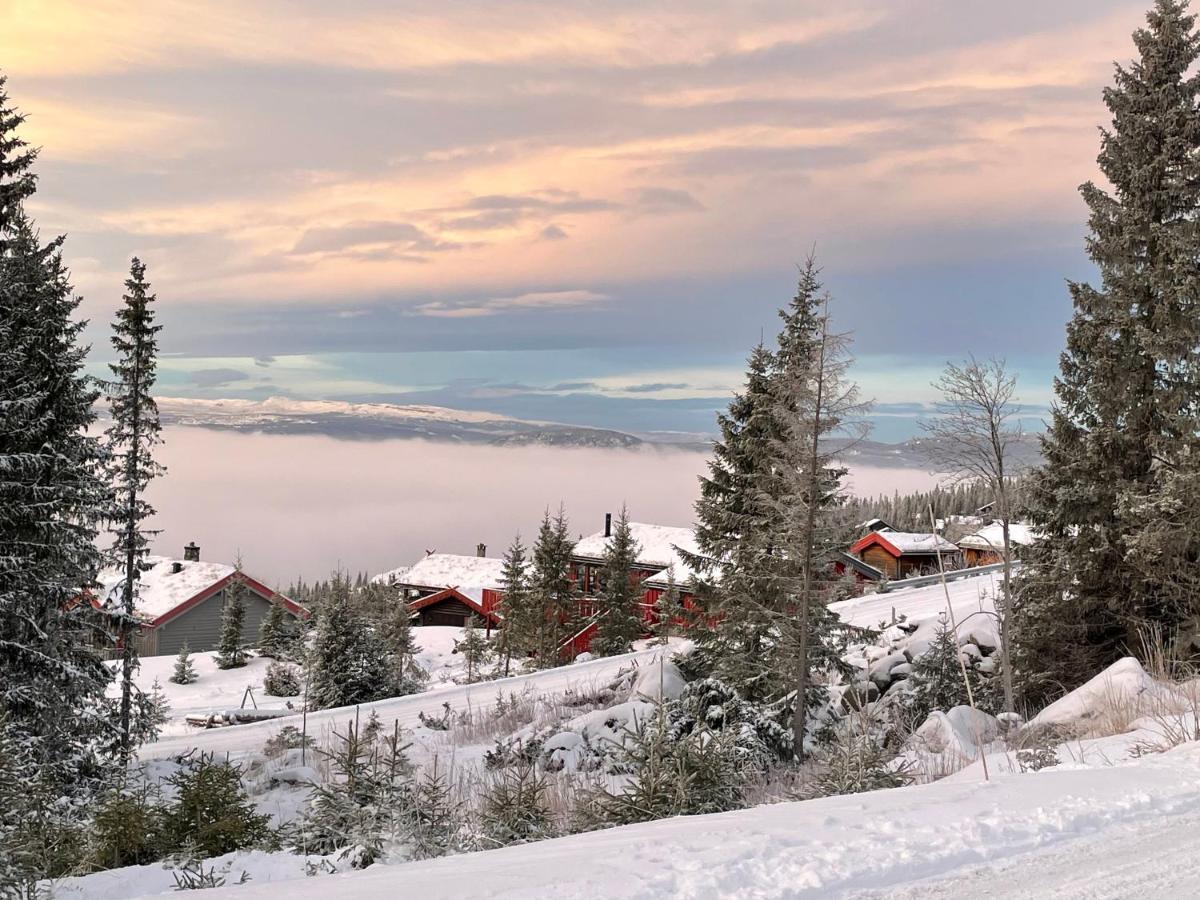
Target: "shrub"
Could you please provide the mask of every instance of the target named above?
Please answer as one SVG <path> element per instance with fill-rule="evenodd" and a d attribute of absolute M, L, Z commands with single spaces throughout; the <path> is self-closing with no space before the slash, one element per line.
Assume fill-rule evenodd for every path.
<path fill-rule="evenodd" d="M 209 858 L 235 851 L 270 844 L 273 837 L 268 816 L 256 814 L 242 784 L 240 769 L 228 763 L 217 763 L 210 754 L 202 754 L 168 780 L 175 790 L 175 800 L 165 808 L 163 818 L 163 840 L 170 853 L 187 849 L 196 857 Z"/>
<path fill-rule="evenodd" d="M 550 812 L 546 800 L 547 783 L 544 776 L 539 774 L 531 761 L 520 765 L 509 767 L 492 777 L 485 785 L 481 800 L 480 822 L 484 843 L 489 846 L 501 846 L 538 840 L 553 836 L 553 829 Z"/>
<path fill-rule="evenodd" d="M 302 687 L 299 671 L 296 666 L 283 662 L 275 661 L 269 664 L 263 683 L 264 690 L 269 695 L 277 697 L 292 697 L 297 696 L 301 693 Z"/>
<path fill-rule="evenodd" d="M 89 829 L 89 863 L 98 870 L 148 864 L 162 858 L 164 851 L 162 828 L 164 810 L 160 793 L 142 779 L 134 786 L 121 785 L 113 787 L 99 799 Z"/>

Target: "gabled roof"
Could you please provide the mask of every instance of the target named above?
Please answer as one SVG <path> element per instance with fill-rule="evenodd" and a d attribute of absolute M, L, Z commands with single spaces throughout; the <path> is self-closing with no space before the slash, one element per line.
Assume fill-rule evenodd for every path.
<path fill-rule="evenodd" d="M 412 566 L 397 569 L 375 576 L 372 581 L 429 589 L 455 588 L 462 592 L 480 595 L 483 590 L 502 590 L 504 561 L 498 558 L 460 555 L 441 553 L 433 553 L 426 555 Z"/>
<path fill-rule="evenodd" d="M 306 618 L 310 615 L 306 609 L 242 572 L 238 574 L 235 567 L 221 563 L 182 560 L 151 556 L 145 559 L 150 567 L 140 573 L 136 588 L 135 614 L 153 627 L 162 625 L 214 595 L 236 577 L 255 593 L 273 602 L 281 602 L 292 614 Z M 100 589 L 92 604 L 99 608 L 115 608 L 119 605 L 124 583 L 124 571 L 117 568 L 101 570 L 98 576 Z"/>
<path fill-rule="evenodd" d="M 893 556 L 898 558 L 904 555 L 926 555 L 938 553 L 956 553 L 959 547 L 939 535 L 928 533 L 917 533 L 888 531 L 886 532 L 873 532 L 857 541 L 850 549 L 850 553 L 857 554 L 871 546 L 880 546 Z"/>
<path fill-rule="evenodd" d="M 875 531 L 892 531 L 892 526 L 881 518 L 875 517 L 858 524 L 858 530 Z"/>
<path fill-rule="evenodd" d="M 638 546 L 637 564 L 644 568 L 654 568 L 663 570 L 672 565 L 676 566 L 677 575 L 684 567 L 683 559 L 675 548 L 680 548 L 691 553 L 699 553 L 693 528 L 630 522 L 629 525 L 635 542 Z M 575 546 L 573 557 L 588 560 L 602 560 L 610 539 L 602 531 L 582 538 Z"/>
<path fill-rule="evenodd" d="M 958 542 L 958 547 L 988 551 L 1001 551 L 1003 547 L 1003 532 L 1001 522 L 992 524 L 962 538 Z M 1010 523 L 1009 531 L 1010 543 L 1017 546 L 1031 545 L 1036 539 L 1033 529 L 1030 525 L 1022 523 Z"/>
<path fill-rule="evenodd" d="M 475 599 L 451 587 L 409 603 L 409 612 L 416 612 L 431 606 L 435 606 L 448 600 L 456 600 L 463 603 L 479 615 L 494 625 L 501 624 L 502 617 L 493 610 L 487 610 Z"/>

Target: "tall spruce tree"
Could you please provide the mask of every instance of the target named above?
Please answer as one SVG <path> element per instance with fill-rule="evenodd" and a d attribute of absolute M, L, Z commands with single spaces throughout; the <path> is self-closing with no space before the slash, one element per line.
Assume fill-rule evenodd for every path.
<path fill-rule="evenodd" d="M 84 322 L 72 320 L 78 305 L 61 258 L 62 237 L 43 245 L 21 205 L 34 192 L 33 153 L 15 132 L 23 120 L 9 102 L 0 78 L 0 706 L 7 712 L 9 735 L 24 747 L 44 779 L 57 780 L 65 794 L 101 775 L 97 744 L 108 743 L 113 733 L 104 698 L 111 675 L 94 648 L 98 625 L 81 594 L 94 583 L 99 561 L 95 540 L 106 497 L 99 464 L 101 455 L 98 440 L 88 434 L 98 393 L 84 371 L 86 349 L 79 341 Z"/>
<path fill-rule="evenodd" d="M 761 505 L 763 471 L 779 428 L 772 411 L 770 381 L 775 365 L 774 355 L 760 342 L 749 356 L 745 387 L 732 400 L 727 412 L 718 414 L 720 437 L 714 444 L 707 475 L 700 478 L 700 497 L 696 505 L 696 540 L 700 553 L 681 551 L 688 565 L 697 573 L 695 588 L 700 613 L 712 627 L 694 630 L 695 651 L 682 662 L 698 676 L 713 676 L 735 686 L 746 699 L 760 700 L 772 693 L 768 656 L 769 626 L 755 599 L 767 596 L 770 586 L 760 560 L 767 526 Z"/>
<path fill-rule="evenodd" d="M 1200 49 L 1194 18 L 1180 0 L 1159 0 L 1133 38 L 1139 55 L 1130 66 L 1116 66 L 1115 84 L 1103 93 L 1113 123 L 1102 131 L 1099 165 L 1111 188 L 1086 183 L 1080 190 L 1090 210 L 1088 253 L 1100 272 L 1101 285 L 1070 283 L 1074 311 L 1061 360 L 1051 421 L 1042 443 L 1046 463 L 1031 481 L 1029 506 L 1042 539 L 1027 555 L 1014 610 L 1015 664 L 1028 700 L 1040 700 L 1081 683 L 1099 668 L 1139 645 L 1139 631 L 1152 624 L 1169 631 L 1197 614 L 1200 603 L 1194 591 L 1173 589 L 1169 578 L 1200 565 L 1200 540 L 1159 542 L 1151 566 L 1138 566 L 1138 548 L 1144 545 L 1145 514 L 1200 466 L 1196 440 L 1200 392 L 1200 308 L 1196 299 L 1200 273 L 1200 77 L 1193 71 Z M 1195 498 L 1177 498 L 1194 508 Z"/>
<path fill-rule="evenodd" d="M 501 611 L 503 623 L 498 643 L 500 674 L 507 677 L 510 673 L 513 658 L 524 659 L 536 650 L 536 638 L 539 628 L 537 613 L 529 583 L 529 565 L 526 554 L 526 548 L 518 534 L 505 552 L 501 580 L 502 596 Z"/>
<path fill-rule="evenodd" d="M 601 656 L 610 656 L 630 652 L 633 642 L 642 632 L 641 591 L 633 579 L 633 569 L 639 550 L 630 526 L 627 509 L 623 505 L 604 553 L 604 563 L 602 569 L 602 586 L 597 598 L 598 613 L 596 634 L 591 646 L 594 653 Z"/>
<path fill-rule="evenodd" d="M 844 546 L 849 536 L 843 509 L 845 468 L 832 455 L 830 439 L 857 431 L 864 410 L 856 386 L 846 377 L 850 361 L 847 337 L 832 332 L 828 309 L 829 297 L 820 284 L 815 261 L 810 257 L 801 275 L 799 289 L 789 308 L 781 312 L 783 323 L 771 385 L 772 409 L 778 423 L 765 470 L 763 503 L 767 510 L 768 548 L 761 563 L 772 579 L 771 591 L 761 601 L 778 637 L 776 664 L 794 689 L 792 724 L 795 757 L 804 758 L 808 712 L 824 700 L 823 691 L 814 685 L 813 671 L 838 667 L 843 643 L 836 617 L 827 606 L 836 597 L 841 580 L 829 564 L 830 554 Z"/>
<path fill-rule="evenodd" d="M 157 406 L 152 395 L 157 367 L 157 335 L 162 327 L 154 323 L 153 296 L 145 277 L 145 265 L 135 257 L 132 261 L 122 306 L 113 325 L 112 343 L 118 358 L 110 366 L 113 378 L 107 387 L 112 423 L 106 431 L 105 444 L 109 481 L 114 493 L 108 528 L 113 537 L 112 556 L 124 574 L 117 620 L 121 651 L 120 750 L 127 760 L 133 748 L 131 718 L 134 702 L 133 674 L 138 667 L 135 639 L 139 624 L 135 614 L 137 582 L 148 565 L 145 560 L 153 533 L 144 524 L 155 512 L 144 496 L 150 481 L 166 470 L 154 460 L 153 449 L 162 439 Z"/>
<path fill-rule="evenodd" d="M 578 593 L 570 572 L 574 541 L 570 538 L 569 525 L 562 506 L 552 519 L 547 509 L 544 515 L 533 551 L 533 570 L 531 580 L 531 592 L 536 613 L 537 635 L 535 646 L 537 665 L 542 668 L 560 665 L 567 644 L 579 625 L 577 602 Z"/>

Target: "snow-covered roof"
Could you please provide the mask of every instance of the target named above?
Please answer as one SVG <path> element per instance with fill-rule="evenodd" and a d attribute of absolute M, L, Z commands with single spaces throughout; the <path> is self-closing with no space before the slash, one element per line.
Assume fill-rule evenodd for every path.
<path fill-rule="evenodd" d="M 501 590 L 504 561 L 498 558 L 437 553 L 427 555 L 412 566 L 400 568 L 375 576 L 374 581 L 440 589 L 453 587 L 471 596 L 470 591 Z"/>
<path fill-rule="evenodd" d="M 878 543 L 889 545 L 901 554 L 930 554 L 938 552 L 951 553 L 958 551 L 958 546 L 937 534 L 890 531 L 883 532 L 873 532 L 857 541 L 851 548 L 851 552 L 857 553 L 869 546 Z"/>
<path fill-rule="evenodd" d="M 1003 532 L 1001 523 L 994 523 L 958 540 L 958 547 L 982 550 L 999 550 L 1003 548 Z M 1036 538 L 1032 526 L 1022 523 L 1011 523 L 1009 529 L 1010 544 L 1021 546 L 1032 544 Z"/>
<path fill-rule="evenodd" d="M 675 564 L 677 577 L 685 565 L 675 547 L 694 553 L 699 553 L 693 529 L 689 527 L 680 527 L 631 522 L 629 524 L 634 540 L 638 546 L 637 564 L 646 567 L 654 566 L 663 569 Z M 611 538 L 601 531 L 583 538 L 575 545 L 574 556 L 589 559 L 601 559 Z"/>
<path fill-rule="evenodd" d="M 142 618 L 152 620 L 159 618 L 232 574 L 236 567 L 222 563 L 178 560 L 165 557 L 149 556 L 145 560 L 152 567 L 141 572 L 137 585 L 135 611 Z M 120 604 L 124 575 L 124 569 L 112 568 L 101 571 L 98 577 L 101 603 L 113 606 Z M 179 566 L 179 572 L 174 571 L 175 564 Z"/>

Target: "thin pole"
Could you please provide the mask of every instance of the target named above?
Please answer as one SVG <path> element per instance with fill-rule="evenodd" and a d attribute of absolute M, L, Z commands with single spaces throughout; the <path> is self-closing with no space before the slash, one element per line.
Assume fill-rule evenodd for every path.
<path fill-rule="evenodd" d="M 948 616 L 954 639 L 954 643 L 970 707 L 973 711 L 977 711 L 965 661 L 962 653 L 958 649 L 958 642 L 957 625 L 949 593 L 945 570 L 932 505 L 931 503 L 928 508 L 931 525 L 933 529 L 935 551 L 938 563 L 940 579 L 944 592 Z M 980 757 L 985 781 L 990 781 L 986 758 L 986 752 L 981 746 Z"/>

